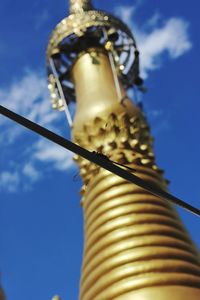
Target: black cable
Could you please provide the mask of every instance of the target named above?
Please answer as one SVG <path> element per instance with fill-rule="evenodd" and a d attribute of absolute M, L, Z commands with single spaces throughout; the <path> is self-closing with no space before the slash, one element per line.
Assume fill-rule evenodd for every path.
<path fill-rule="evenodd" d="M 109 158 L 104 154 L 100 152 L 93 151 L 94 154 L 95 152 L 95 154 L 100 156 L 105 159 L 108 160 L 114 164 L 118 165 L 127 169 L 131 171 L 132 172 L 136 172 L 137 170 L 130 167 L 126 165 L 124 165 L 120 163 L 114 161 Z"/>
<path fill-rule="evenodd" d="M 70 151 L 75 153 L 105 169 L 119 176 L 124 179 L 129 181 L 142 188 L 154 195 L 173 203 L 198 216 L 200 216 L 200 211 L 198 208 L 194 207 L 180 199 L 170 194 L 155 186 L 153 186 L 149 183 L 136 176 L 117 166 L 108 159 L 99 155 L 95 152 L 91 152 L 62 137 L 39 125 L 15 113 L 0 105 L 0 113 L 12 120 L 33 131 Z"/>

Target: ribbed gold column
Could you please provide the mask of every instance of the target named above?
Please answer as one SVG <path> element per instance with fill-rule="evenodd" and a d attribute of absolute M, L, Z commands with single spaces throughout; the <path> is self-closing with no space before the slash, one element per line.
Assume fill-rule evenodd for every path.
<path fill-rule="evenodd" d="M 172 208 L 163 201 L 147 193 L 133 185 L 105 171 L 100 171 L 89 185 L 87 191 L 83 204 L 85 215 L 85 248 L 81 287 L 81 299 L 113 299 L 128 292 L 148 287 L 166 285 L 180 285 L 192 287 L 199 287 L 200 281 L 199 277 L 200 271 L 198 264 L 196 251 L 176 214 Z M 138 170 L 137 175 L 153 183 L 159 183 L 158 177 L 147 170 L 143 169 Z"/>
<path fill-rule="evenodd" d="M 84 160 L 80 157 L 74 157 L 79 164 L 84 183 L 82 191 L 83 198 L 82 203 L 84 211 L 85 227 L 85 244 L 80 291 L 80 300 L 104 300 L 109 299 L 130 300 L 166 300 L 172 297 L 176 300 L 200 299 L 200 266 L 197 251 L 174 209 L 169 203 L 150 194 L 138 187 Z M 73 130 L 74 140 L 82 146 L 90 150 L 100 152 L 107 155 L 110 159 L 132 167 L 136 170 L 136 175 L 156 186 L 167 189 L 166 182 L 163 178 L 162 171 L 155 164 L 151 138 L 148 126 L 142 113 L 127 99 L 123 106 L 118 102 L 112 74 L 107 56 L 102 52 L 92 49 L 88 53 L 81 56 L 73 67 L 73 75 L 77 96 L 77 109 Z M 122 87 L 122 94 L 125 94 Z"/>

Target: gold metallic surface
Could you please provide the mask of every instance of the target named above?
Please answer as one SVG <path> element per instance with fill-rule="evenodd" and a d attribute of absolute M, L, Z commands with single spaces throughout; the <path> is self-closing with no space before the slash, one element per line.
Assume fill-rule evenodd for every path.
<path fill-rule="evenodd" d="M 111 69 L 109 60 L 102 50 L 96 50 L 96 63 L 94 63 L 92 53 L 86 53 L 82 55 L 74 65 L 72 75 L 74 83 L 76 87 L 76 94 L 77 108 L 74 123 L 74 132 L 76 132 L 76 136 L 80 134 L 80 139 L 83 134 L 87 140 L 87 136 L 83 131 L 84 127 L 87 132 L 87 124 L 89 124 L 88 130 L 90 131 L 91 139 L 89 143 L 93 148 L 92 142 L 94 137 L 95 140 L 99 139 L 98 130 L 100 130 L 102 134 L 100 139 L 104 138 L 104 132 L 109 131 L 111 135 L 109 139 L 113 140 L 112 135 L 116 133 L 109 130 L 113 123 L 113 118 L 115 118 L 115 113 L 120 114 L 123 119 L 125 114 L 124 107 L 117 102 L 117 94 Z M 134 112 L 135 108 L 132 105 L 130 100 L 125 101 L 129 107 L 130 111 Z M 121 88 L 123 98 L 125 95 L 125 91 Z M 95 126 L 91 127 L 90 123 L 94 121 Z M 98 123 L 102 124 L 103 128 L 99 127 Z M 102 140 L 98 142 L 102 146 Z M 105 114 L 105 110 L 109 117 Z M 105 115 L 106 119 L 102 119 Z"/>
<path fill-rule="evenodd" d="M 50 59 L 55 60 L 56 64 L 56 70 L 61 81 L 61 85 L 65 93 L 67 102 L 75 101 L 74 92 L 74 87 L 72 84 L 70 75 L 73 63 L 74 63 L 82 51 L 88 51 L 89 47 L 97 47 L 105 50 L 112 58 L 113 62 L 113 66 L 121 77 L 122 83 L 129 87 L 136 83 L 139 77 L 139 69 L 138 58 L 136 59 L 135 52 L 137 48 L 135 40 L 133 35 L 129 28 L 119 19 L 114 16 L 107 13 L 107 12 L 95 10 L 92 5 L 90 0 L 70 0 L 70 15 L 62 20 L 53 31 L 50 37 L 47 49 L 46 58 L 49 85 L 49 88 L 52 100 L 52 108 L 59 110 L 64 110 L 64 106 L 61 99 L 56 94 L 55 85 L 51 66 Z M 66 61 L 68 62 L 66 66 Z"/>
<path fill-rule="evenodd" d="M 137 291 L 137 292 L 125 294 L 125 295 L 115 298 L 115 300 L 145 300 L 149 299 L 160 300 L 171 300 L 169 299 L 181 300 L 185 299 L 192 300 L 198 300 L 199 298 L 199 289 L 194 288 L 190 287 L 190 288 L 182 286 L 181 287 L 177 285 L 173 286 L 167 286 L 167 285 L 160 288 L 154 287 L 142 289 Z"/>
<path fill-rule="evenodd" d="M 54 54 L 58 52 L 58 46 L 60 42 L 70 35 L 75 34 L 79 37 L 83 36 L 86 31 L 89 27 L 96 26 L 101 26 L 102 28 L 107 27 L 120 29 L 125 32 L 132 38 L 132 34 L 128 27 L 118 19 L 113 16 L 101 11 L 93 10 L 88 10 L 90 11 L 79 12 L 79 14 L 72 14 L 61 21 L 56 27 L 52 33 L 49 42 L 47 50 L 47 60 Z"/>
<path fill-rule="evenodd" d="M 92 8 L 91 0 L 70 0 L 70 14 L 75 14 L 80 13 L 84 11 L 91 10 Z"/>
<path fill-rule="evenodd" d="M 77 156 L 74 158 L 79 165 L 84 184 L 82 191 L 82 204 L 84 211 L 85 241 L 80 292 L 80 300 L 156 300 L 168 300 L 172 297 L 176 300 L 200 299 L 200 268 L 199 255 L 175 210 L 173 206 L 165 201 L 122 179 Z M 156 166 L 153 150 L 153 142 L 148 125 L 143 114 L 131 102 L 127 97 L 122 105 L 117 99 L 113 76 L 107 56 L 101 51 L 96 50 L 96 57 L 99 62 L 95 64 L 90 53 L 83 54 L 75 63 L 72 74 L 76 89 L 77 107 L 73 127 L 73 133 L 74 141 L 89 150 L 103 153 L 112 160 L 134 168 L 136 175 L 152 184 L 167 190 L 167 185 L 163 176 L 163 171 Z M 122 95 L 125 96 L 125 92 L 121 86 Z"/>
<path fill-rule="evenodd" d="M 54 300 L 61 300 L 61 298 L 57 295 L 56 295 L 51 299 Z"/>
<path fill-rule="evenodd" d="M 58 94 L 56 88 L 56 80 L 54 76 L 52 75 L 54 74 L 50 74 L 48 78 L 49 83 L 48 84 L 48 88 L 50 92 L 51 98 L 52 108 L 60 111 L 63 111 L 65 108 L 63 101 L 59 95 Z"/>

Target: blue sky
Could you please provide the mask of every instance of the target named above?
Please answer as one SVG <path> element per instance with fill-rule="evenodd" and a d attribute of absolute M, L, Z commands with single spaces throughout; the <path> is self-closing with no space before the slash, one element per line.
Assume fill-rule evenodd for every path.
<path fill-rule="evenodd" d="M 50 300 L 57 293 L 63 299 L 78 299 L 78 292 L 83 243 L 82 210 L 80 206 L 79 192 L 81 181 L 74 182 L 73 177 L 78 171 L 72 160 L 72 155 L 64 150 L 23 129 L 0 116 L 0 147 L 1 151 L 0 162 L 0 236 L 1 240 L 0 253 L 0 267 L 3 285 L 9 300 Z M 199 55 L 200 51 L 199 30 L 199 11 L 200 5 L 196 0 L 151 1 L 147 0 L 135 1 L 126 0 L 122 1 L 117 0 L 103 1 L 97 0 L 93 2 L 98 7 L 116 14 L 128 22 L 136 36 L 141 53 L 142 73 L 149 91 L 142 98 L 155 140 L 155 149 L 158 165 L 164 169 L 167 178 L 171 181 L 170 192 L 199 207 L 200 187 L 199 183 L 200 151 L 200 139 L 199 134 L 200 122 L 199 113 L 200 109 L 199 94 Z M 46 81 L 45 66 L 45 52 L 49 36 L 53 28 L 67 13 L 67 1 L 48 1 L 0 0 L 0 103 L 68 138 L 70 134 L 64 113 L 58 113 L 51 110 Z M 200 246 L 199 226 L 200 222 L 198 218 L 178 208 L 185 224 L 197 245 Z"/>

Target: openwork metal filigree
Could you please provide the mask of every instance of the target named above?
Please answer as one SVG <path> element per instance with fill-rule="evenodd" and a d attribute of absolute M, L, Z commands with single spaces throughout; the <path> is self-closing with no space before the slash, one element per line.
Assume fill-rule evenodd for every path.
<path fill-rule="evenodd" d="M 140 84 L 141 80 L 139 76 L 139 54 L 134 37 L 128 27 L 121 21 L 117 18 L 103 11 L 91 10 L 92 8 L 90 1 L 71 1 L 71 14 L 57 25 L 50 38 L 47 50 L 47 69 L 51 88 L 52 78 L 52 71 L 48 60 L 52 57 L 66 98 L 67 104 L 72 101 L 75 101 L 74 85 L 71 76 L 71 69 L 76 60 L 81 54 L 86 52 L 90 48 L 99 48 L 106 52 L 111 52 L 112 54 L 116 70 L 125 88 Z M 55 98 L 55 93 L 53 93 L 52 102 L 54 108 L 60 110 L 64 109 L 64 106 L 59 99 Z"/>

